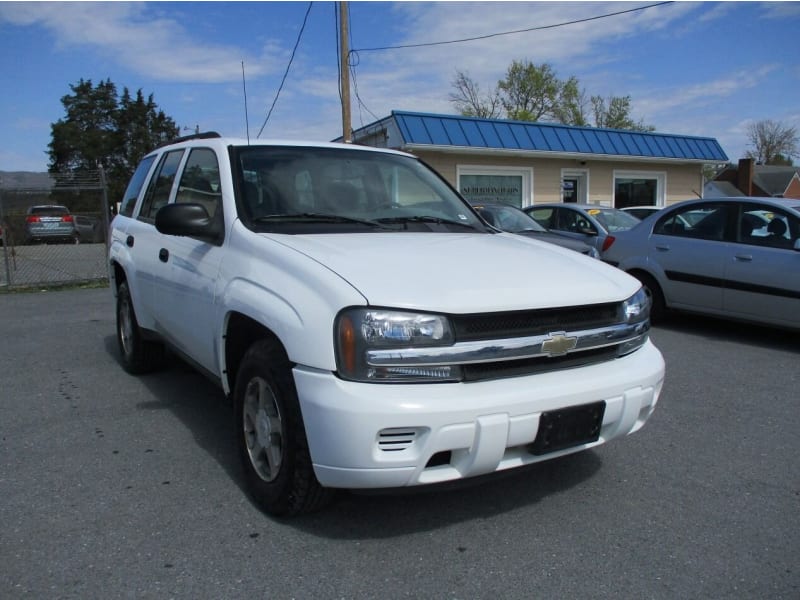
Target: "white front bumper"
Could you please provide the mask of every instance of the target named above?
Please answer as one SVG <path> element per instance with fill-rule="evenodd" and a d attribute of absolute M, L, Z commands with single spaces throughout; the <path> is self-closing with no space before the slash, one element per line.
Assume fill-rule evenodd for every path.
<path fill-rule="evenodd" d="M 316 476 L 323 486 L 346 488 L 385 488 L 427 484 L 469 477 L 529 464 L 585 449 L 638 430 L 653 412 L 663 383 L 665 362 L 659 352 L 649 340 L 641 349 L 626 357 L 595 365 L 535 375 L 482 382 L 455 384 L 368 384 L 343 381 L 331 373 L 296 367 L 294 375 Z M 525 447 L 536 439 L 540 416 L 543 412 L 601 401 L 607 402 L 599 440 L 544 455 L 532 455 Z M 449 463 L 425 468 L 432 455 L 450 451 Z"/>

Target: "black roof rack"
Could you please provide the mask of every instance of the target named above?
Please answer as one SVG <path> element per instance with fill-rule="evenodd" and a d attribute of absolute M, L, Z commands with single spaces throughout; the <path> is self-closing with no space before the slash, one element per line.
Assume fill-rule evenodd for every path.
<path fill-rule="evenodd" d="M 212 131 L 202 132 L 189 135 L 185 136 L 178 137 L 163 143 L 158 146 L 160 148 L 169 145 L 181 142 L 198 139 L 209 139 L 220 138 L 221 136 L 218 132 Z"/>

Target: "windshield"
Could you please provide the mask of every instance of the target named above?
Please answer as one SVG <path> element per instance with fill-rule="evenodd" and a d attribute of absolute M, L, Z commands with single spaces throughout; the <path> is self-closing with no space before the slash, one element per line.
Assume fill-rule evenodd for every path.
<path fill-rule="evenodd" d="M 46 206 L 34 206 L 29 209 L 28 213 L 32 215 L 47 216 L 61 216 L 69 214 L 69 210 L 64 206 L 52 205 Z"/>
<path fill-rule="evenodd" d="M 486 231 L 480 220 L 448 185 L 421 162 L 411 157 L 380 152 L 341 148 L 251 146 L 234 148 L 233 156 L 241 191 L 237 203 L 240 216 L 247 226 L 254 230 L 293 233 L 372 231 Z"/>
<path fill-rule="evenodd" d="M 610 232 L 614 232 L 623 231 L 631 228 L 640 222 L 640 219 L 622 210 L 610 208 L 593 208 L 586 210 L 589 214 L 602 224 L 605 229 Z"/>

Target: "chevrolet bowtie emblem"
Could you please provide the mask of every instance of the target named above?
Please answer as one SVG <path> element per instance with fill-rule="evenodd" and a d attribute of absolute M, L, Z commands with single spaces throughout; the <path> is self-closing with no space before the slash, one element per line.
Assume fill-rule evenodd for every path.
<path fill-rule="evenodd" d="M 550 337 L 544 341 L 542 343 L 541 347 L 542 351 L 550 356 L 558 356 L 566 354 L 577 346 L 577 337 L 568 337 L 565 332 L 557 332 L 553 333 L 549 333 Z"/>

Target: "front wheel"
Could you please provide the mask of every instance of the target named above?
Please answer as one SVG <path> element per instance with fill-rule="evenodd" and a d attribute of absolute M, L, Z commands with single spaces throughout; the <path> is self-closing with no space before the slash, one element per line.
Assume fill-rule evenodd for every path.
<path fill-rule="evenodd" d="M 116 324 L 118 345 L 121 355 L 123 369 L 132 374 L 143 374 L 154 370 L 164 363 L 165 351 L 163 345 L 157 342 L 145 340 L 137 321 L 127 281 L 123 281 L 119 286 L 117 293 Z"/>
<path fill-rule="evenodd" d="M 238 371 L 234 388 L 235 426 L 238 452 L 249 491 L 261 508 L 270 514 L 291 516 L 316 510 L 331 502 L 335 490 L 321 487 L 314 474 L 301 413 L 288 359 L 279 344 L 271 340 L 261 340 L 251 346 L 243 358 Z"/>

